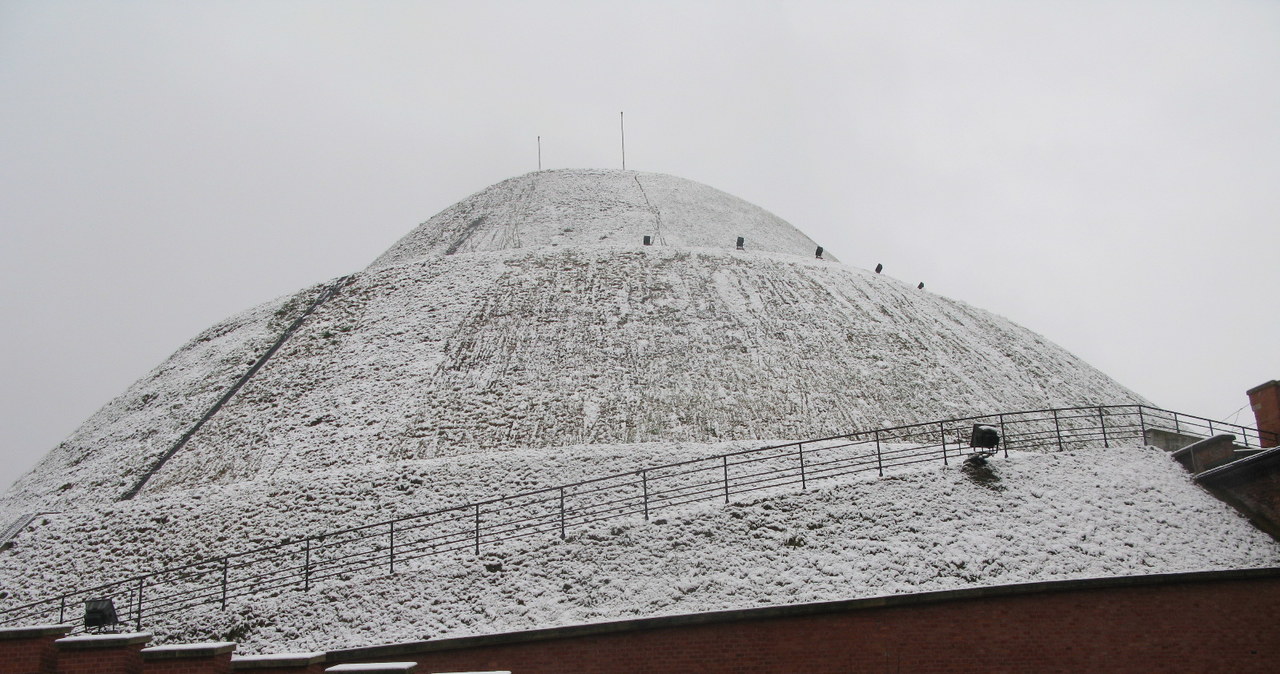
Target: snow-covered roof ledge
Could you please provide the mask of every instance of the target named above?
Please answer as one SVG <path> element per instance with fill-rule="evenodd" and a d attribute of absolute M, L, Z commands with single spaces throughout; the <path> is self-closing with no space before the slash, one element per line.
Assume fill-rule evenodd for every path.
<path fill-rule="evenodd" d="M 75 625 L 66 625 L 49 624 L 45 625 L 36 625 L 0 628 L 0 641 L 37 638 L 51 636 L 64 636 L 74 629 Z"/>
<path fill-rule="evenodd" d="M 164 645 L 146 648 L 141 651 L 145 660 L 152 661 L 157 660 L 180 659 L 209 658 L 231 653 L 236 648 L 237 644 L 233 642 L 206 642 L 202 643 L 178 644 Z"/>
<path fill-rule="evenodd" d="M 62 638 L 55 641 L 58 647 L 64 649 L 87 649 L 110 648 L 125 646 L 130 646 L 147 643 L 153 638 L 153 634 L 148 632 L 134 632 L 126 633 L 88 634 Z"/>

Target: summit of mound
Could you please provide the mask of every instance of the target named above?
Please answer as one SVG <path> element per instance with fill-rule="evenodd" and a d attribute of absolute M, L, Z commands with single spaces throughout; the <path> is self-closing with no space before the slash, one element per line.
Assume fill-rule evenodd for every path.
<path fill-rule="evenodd" d="M 633 247 L 649 235 L 655 245 L 688 248 L 724 248 L 734 246 L 738 236 L 744 237 L 750 250 L 812 256 L 817 244 L 790 224 L 768 211 L 724 192 L 690 180 L 662 174 L 602 169 L 568 169 L 533 172 L 497 183 L 453 205 L 413 230 L 371 265 L 371 269 L 445 255 L 518 248 L 582 246 L 603 247 Z"/>

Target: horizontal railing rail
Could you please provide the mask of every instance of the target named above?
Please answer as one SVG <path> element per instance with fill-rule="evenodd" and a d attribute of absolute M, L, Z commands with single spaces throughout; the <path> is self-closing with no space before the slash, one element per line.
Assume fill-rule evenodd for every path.
<path fill-rule="evenodd" d="M 1231 432 L 1243 447 L 1275 446 L 1277 438 L 1266 431 L 1142 405 L 1105 405 L 1012 412 L 964 417 L 885 428 L 743 450 L 655 466 L 386 520 L 211 558 L 74 591 L 0 611 L 0 625 L 75 620 L 86 599 L 111 598 L 122 622 L 139 630 L 149 621 L 210 606 L 225 610 L 230 602 L 293 590 L 308 591 L 320 582 L 396 573 L 412 561 L 448 553 L 479 555 L 484 549 L 535 536 L 567 537 L 571 531 L 594 523 L 623 518 L 650 519 L 655 513 L 698 502 L 729 502 L 738 497 L 807 488 L 839 477 L 924 463 L 962 461 L 975 451 L 968 444 L 975 423 L 997 427 L 1006 457 L 1009 449 L 1070 449 L 1121 444 L 1145 444 L 1151 430 L 1198 437 Z"/>

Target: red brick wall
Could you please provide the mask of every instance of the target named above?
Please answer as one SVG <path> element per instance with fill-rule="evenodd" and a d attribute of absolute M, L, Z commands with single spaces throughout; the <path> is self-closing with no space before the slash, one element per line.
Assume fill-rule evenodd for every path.
<path fill-rule="evenodd" d="M 38 672 L 52 672 L 54 667 L 56 652 L 54 648 L 55 639 L 60 638 L 63 634 L 52 634 L 35 637 L 0 641 L 0 674 L 30 674 Z"/>
<path fill-rule="evenodd" d="M 233 671 L 243 674 L 322 674 L 328 665 L 322 662 L 319 662 L 301 666 L 263 667 L 245 668 L 238 668 L 233 666 Z"/>
<path fill-rule="evenodd" d="M 174 659 L 159 661 L 144 661 L 142 674 L 230 674 L 231 670 L 230 661 L 230 656 L 223 657 L 180 659 Z"/>
<path fill-rule="evenodd" d="M 1280 574 L 1275 569 L 1040 584 L 737 612 L 569 628 L 519 643 L 530 635 L 510 635 L 328 653 L 326 667 L 342 662 L 417 661 L 421 672 L 509 670 L 515 674 L 563 673 L 774 672 L 850 672 L 1201 671 L 1276 672 L 1280 656 L 1280 630 L 1273 621 L 1280 612 Z M 141 643 L 121 647 L 91 648 L 56 645 L 58 674 L 214 674 L 231 670 L 229 651 L 213 657 L 143 657 Z M 48 647 L 33 638 L 28 662 L 37 662 Z M 9 671 L 50 672 L 36 668 Z M 0 650 L 14 656 L 16 649 Z"/>
<path fill-rule="evenodd" d="M 142 643 L 132 647 L 104 649 L 58 650 L 56 674 L 142 674 L 142 664 L 140 652 Z"/>
<path fill-rule="evenodd" d="M 998 596 L 813 615 L 653 629 L 409 655 L 401 653 L 376 660 L 419 660 L 421 671 L 509 670 L 515 674 L 565 673 L 772 672 L 855 672 L 1200 671 L 1272 672 L 1280 668 L 1280 630 L 1274 622 L 1280 611 L 1280 578 L 1257 579 Z"/>
<path fill-rule="evenodd" d="M 1262 433 L 1262 448 L 1277 446 L 1277 438 L 1280 434 L 1280 382 L 1274 380 L 1248 391 L 1248 393 L 1255 417 L 1257 427 Z"/>

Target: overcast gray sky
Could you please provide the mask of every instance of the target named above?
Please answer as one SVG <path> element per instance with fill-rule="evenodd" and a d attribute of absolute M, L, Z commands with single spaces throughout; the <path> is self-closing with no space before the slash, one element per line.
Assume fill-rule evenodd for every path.
<path fill-rule="evenodd" d="M 733 193 L 792 222 L 849 264 L 869 268 L 883 262 L 889 275 L 1009 317 L 1057 342 L 1161 406 L 1222 419 L 1246 404 L 1245 389 L 1280 376 L 1280 263 L 1280 1 L 627 2 L 95 2 L 0 0 L 0 388 L 0 482 L 7 485 L 97 409 L 206 326 L 263 301 L 363 267 L 415 225 L 476 190 L 536 168 L 536 137 L 542 135 L 544 167 L 619 167 L 618 112 L 626 111 L 627 168 L 680 175 Z"/>

